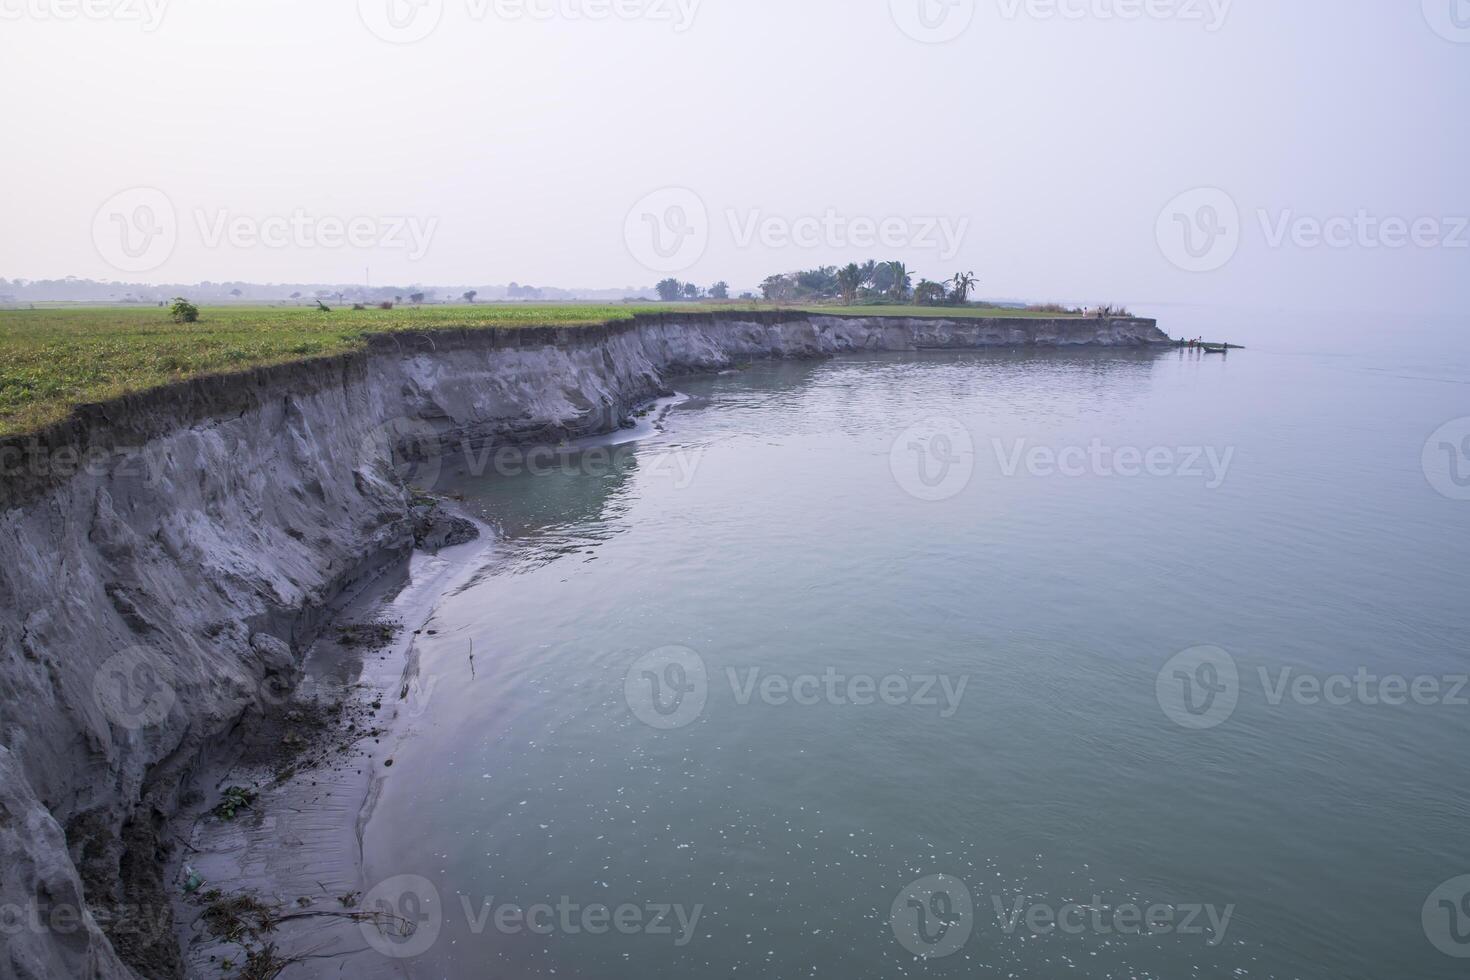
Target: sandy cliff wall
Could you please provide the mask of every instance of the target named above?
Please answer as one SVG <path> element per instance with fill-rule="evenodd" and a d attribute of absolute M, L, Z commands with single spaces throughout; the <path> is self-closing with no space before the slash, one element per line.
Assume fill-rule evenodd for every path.
<path fill-rule="evenodd" d="M 0 441 L 0 978 L 170 976 L 179 970 L 171 929 L 156 921 L 162 907 L 159 850 L 168 844 L 166 823 L 188 771 L 272 690 L 291 681 L 302 651 L 335 598 L 411 550 L 408 491 L 385 462 L 391 444 L 407 453 L 429 451 L 436 441 L 502 442 L 552 439 L 614 428 L 635 404 L 665 391 L 668 376 L 763 357 L 815 357 L 848 351 L 1003 346 L 1145 346 L 1167 341 L 1151 320 L 953 320 L 774 315 L 667 315 L 586 329 L 485 330 L 382 337 L 358 354 L 192 382 L 80 411 L 72 420 L 34 438 Z"/>

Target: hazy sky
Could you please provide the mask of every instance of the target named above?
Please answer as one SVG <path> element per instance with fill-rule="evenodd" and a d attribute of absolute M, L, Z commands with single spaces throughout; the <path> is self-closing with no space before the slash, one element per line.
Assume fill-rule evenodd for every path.
<path fill-rule="evenodd" d="M 983 295 L 1121 302 L 1245 300 L 1303 306 L 1453 311 L 1470 304 L 1470 0 L 702 0 L 0 0 L 0 79 L 7 94 L 0 176 L 0 277 L 76 276 L 137 281 L 360 281 L 446 283 L 524 282 L 573 286 L 649 285 L 665 275 L 752 288 L 768 273 L 868 257 L 899 258 L 933 278 L 974 269 Z"/>

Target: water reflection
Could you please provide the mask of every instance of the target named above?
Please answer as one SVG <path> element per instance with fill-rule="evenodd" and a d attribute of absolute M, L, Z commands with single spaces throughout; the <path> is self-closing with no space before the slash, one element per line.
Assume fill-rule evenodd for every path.
<path fill-rule="evenodd" d="M 1443 671 L 1464 660 L 1464 518 L 1426 488 L 1417 457 L 1426 434 L 1447 417 L 1439 403 L 1416 410 L 1402 390 L 1342 389 L 1341 375 L 1285 358 L 1204 359 L 1173 352 L 934 353 L 753 365 L 737 373 L 679 383 L 690 396 L 647 441 L 549 471 L 478 477 L 446 468 L 469 505 L 504 529 L 513 560 L 441 604 L 423 651 L 424 677 L 439 680 L 431 707 L 403 743 L 364 842 L 370 881 L 406 873 L 430 879 L 447 912 L 438 944 L 402 972 L 434 978 L 580 976 L 634 980 L 696 976 L 1232 976 L 1330 977 L 1395 971 L 1437 978 L 1450 973 L 1420 933 L 1417 909 L 1452 860 L 1470 861 L 1448 818 L 1464 816 L 1463 765 L 1447 771 L 1441 747 L 1470 738 L 1463 712 L 1293 711 L 1244 697 L 1229 725 L 1185 733 L 1160 710 L 1158 672 L 1178 652 L 1207 642 L 1233 652 L 1243 677 L 1287 664 L 1343 672 L 1391 655 L 1396 673 Z M 1237 907 L 1228 940 L 1008 933 L 994 912 L 1067 903 Z M 991 443 L 1076 449 L 1099 437 L 1110 448 L 1234 447 L 1229 479 L 1217 486 L 1191 475 L 1001 473 Z M 683 947 L 657 936 L 508 932 L 479 917 L 489 896 L 499 903 L 702 907 L 696 937 Z M 952 716 L 920 707 L 743 698 L 733 677 L 823 677 L 830 668 L 849 676 L 971 678 Z M 978 472 L 962 493 L 936 503 L 917 500 L 894 479 L 889 459 L 897 434 L 935 415 L 954 419 L 972 433 Z M 930 875 L 949 875 L 972 889 L 977 918 L 969 943 L 944 962 L 918 963 L 888 922 L 893 902 Z M 699 657 L 653 673 L 677 694 L 705 671 L 698 717 L 669 732 L 642 722 L 624 686 L 642 657 L 676 647 Z M 696 463 L 688 472 L 660 464 L 675 452 Z"/>

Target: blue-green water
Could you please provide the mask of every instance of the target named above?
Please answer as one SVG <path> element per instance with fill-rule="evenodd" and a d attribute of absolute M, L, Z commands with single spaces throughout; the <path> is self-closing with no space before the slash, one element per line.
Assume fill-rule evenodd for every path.
<path fill-rule="evenodd" d="M 1161 310 L 1169 329 L 1252 344 L 1226 358 L 1189 353 L 922 354 L 752 365 L 736 374 L 687 381 L 656 437 L 522 476 L 451 473 L 445 483 L 505 536 L 471 585 L 444 599 L 424 637 L 421 701 L 365 835 L 369 881 L 415 875 L 411 903 L 390 886 L 390 905 L 422 919 L 428 950 L 393 965 L 420 977 L 1158 977 L 1463 977 L 1466 926 L 1453 878 L 1470 873 L 1470 689 L 1455 690 L 1470 667 L 1470 502 L 1436 491 L 1470 466 L 1436 444 L 1445 472 L 1425 474 L 1425 441 L 1445 423 L 1470 414 L 1470 355 L 1448 325 L 1229 316 Z M 544 905 L 533 932 L 504 908 Z M 626 932 L 594 929 L 622 905 Z M 1037 449 L 1059 452 L 1072 476 L 1053 471 Z"/>

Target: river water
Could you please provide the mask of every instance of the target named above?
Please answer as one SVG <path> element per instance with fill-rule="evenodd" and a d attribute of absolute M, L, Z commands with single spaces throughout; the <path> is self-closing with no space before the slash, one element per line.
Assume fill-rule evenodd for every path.
<path fill-rule="evenodd" d="M 419 642 L 423 669 L 365 840 L 368 903 L 419 924 L 372 955 L 402 974 L 433 978 L 950 977 L 1463 977 L 1469 944 L 1470 804 L 1470 653 L 1470 354 L 1455 324 L 1159 309 L 1167 330 L 1250 344 L 1226 357 L 1193 353 L 928 353 L 753 364 L 719 377 L 687 380 L 649 438 L 608 449 L 446 464 L 441 484 L 502 534 L 470 584 L 443 598 Z"/>

